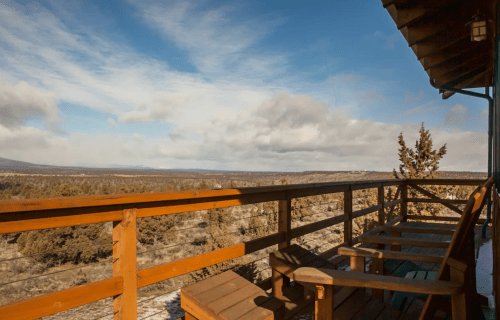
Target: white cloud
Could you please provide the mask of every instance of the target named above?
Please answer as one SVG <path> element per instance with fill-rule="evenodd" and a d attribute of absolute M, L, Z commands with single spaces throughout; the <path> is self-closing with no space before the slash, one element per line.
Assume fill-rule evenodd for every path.
<path fill-rule="evenodd" d="M 172 168 L 203 168 L 249 170 L 390 170 L 399 166 L 397 137 L 401 131 L 409 146 L 418 138 L 419 125 L 406 125 L 388 124 L 365 120 L 355 120 L 351 117 L 305 95 L 278 94 L 245 111 L 234 113 L 221 112 L 204 121 L 185 124 L 172 133 L 180 135 L 177 139 L 163 138 L 151 139 L 138 134 L 126 136 L 75 134 L 64 138 L 33 128 L 22 127 L 15 129 L 0 126 L 0 156 L 27 161 L 63 165 L 81 165 L 130 164 Z M 441 162 L 441 170 L 486 170 L 486 157 L 487 151 L 486 134 L 460 131 L 452 133 L 430 128 L 435 149 L 447 142 L 448 153 Z"/>
<path fill-rule="evenodd" d="M 425 98 L 425 93 L 422 91 L 421 90 L 418 94 L 414 95 L 407 91 L 405 91 L 404 94 L 404 98 L 403 103 L 408 104 L 412 103 L 417 102 Z"/>
<path fill-rule="evenodd" d="M 260 77 L 272 76 L 285 71 L 287 59 L 286 55 L 274 53 L 256 53 L 255 45 L 268 34 L 278 25 L 283 22 L 282 18 L 272 20 L 257 18 L 249 19 L 240 14 L 245 9 L 239 9 L 233 5 L 225 5 L 209 9 L 202 8 L 202 4 L 194 1 L 169 1 L 165 2 L 129 0 L 139 11 L 144 21 L 166 39 L 175 43 L 180 47 L 189 51 L 193 63 L 201 73 L 216 74 L 230 70 L 239 74 L 255 75 L 260 73 Z"/>
<path fill-rule="evenodd" d="M 426 104 L 420 105 L 411 109 L 405 111 L 404 114 L 406 116 L 419 113 L 427 113 L 435 111 L 436 107 L 433 101 L 427 103 Z"/>
<path fill-rule="evenodd" d="M 25 82 L 20 82 L 13 86 L 6 83 L 0 82 L 0 124 L 11 128 L 20 126 L 30 120 L 34 120 L 38 119 L 43 120 L 48 124 L 53 124 L 62 120 L 57 116 L 60 111 L 57 106 L 59 100 L 52 94 L 43 92 L 29 85 Z"/>
<path fill-rule="evenodd" d="M 112 118 L 108 118 L 107 120 L 109 124 L 111 127 L 115 127 L 117 126 L 117 122 Z"/>
<path fill-rule="evenodd" d="M 445 126 L 450 126 L 457 127 L 462 126 L 465 122 L 466 121 L 467 109 L 465 106 L 458 104 L 448 110 L 444 117 L 445 118 L 444 123 Z"/>

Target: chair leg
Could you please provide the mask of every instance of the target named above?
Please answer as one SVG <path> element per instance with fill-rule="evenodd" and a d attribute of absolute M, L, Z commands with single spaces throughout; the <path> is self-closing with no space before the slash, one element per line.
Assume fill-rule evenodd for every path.
<path fill-rule="evenodd" d="M 273 268 L 272 271 L 272 289 L 274 297 L 278 298 L 279 299 L 283 299 L 283 275 L 275 270 Z"/>
<path fill-rule="evenodd" d="M 464 283 L 465 290 L 461 294 L 457 294 L 452 296 L 452 318 L 455 320 L 468 320 L 472 319 L 472 302 L 471 300 L 472 296 L 471 287 L 466 283 L 470 280 L 471 272 L 471 268 L 470 267 L 464 272 L 460 270 L 450 267 L 450 280 Z"/>
<path fill-rule="evenodd" d="M 372 274 L 383 275 L 384 273 L 384 260 L 382 259 L 376 258 L 372 258 L 371 272 Z M 384 291 L 381 289 L 372 289 L 372 296 L 378 299 L 379 301 L 383 302 L 384 300 Z M 385 246 L 383 245 L 374 244 L 373 247 L 375 249 L 384 249 Z"/>
<path fill-rule="evenodd" d="M 328 285 L 316 285 L 315 306 L 315 320 L 330 320 L 334 319 L 333 314 L 334 316 L 334 286 Z"/>

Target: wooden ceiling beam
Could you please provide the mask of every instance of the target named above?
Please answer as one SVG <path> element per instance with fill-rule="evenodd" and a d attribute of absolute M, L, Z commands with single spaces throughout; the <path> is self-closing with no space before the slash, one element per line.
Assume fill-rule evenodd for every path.
<path fill-rule="evenodd" d="M 485 67 L 488 63 L 487 59 L 485 59 L 486 55 L 482 55 L 468 61 L 456 67 L 450 71 L 439 76 L 435 77 L 431 77 L 436 85 L 439 86 L 445 85 L 471 72 L 476 69 L 481 67 Z"/>
<path fill-rule="evenodd" d="M 441 0 L 437 1 L 435 0 L 425 1 L 419 0 L 421 1 L 391 1 L 385 7 L 396 24 L 398 29 L 414 24 L 427 17 L 430 17 L 440 13 L 444 7 L 452 5 L 456 6 L 458 0 Z M 454 12 L 453 8 L 447 12 L 448 14 Z"/>
<path fill-rule="evenodd" d="M 468 60 L 469 56 L 473 59 L 473 55 L 480 54 L 481 52 L 480 48 L 476 45 L 464 48 L 460 51 L 454 53 L 446 54 L 445 53 L 441 54 L 427 56 L 419 60 L 425 70 L 438 66 L 451 60 L 457 58 L 463 57 L 464 60 Z"/>
<path fill-rule="evenodd" d="M 451 50 L 458 47 L 462 46 L 468 42 L 470 38 L 470 34 L 466 33 L 460 36 L 456 36 L 452 37 L 449 33 L 446 33 L 447 37 L 445 38 L 442 36 L 437 35 L 434 39 L 430 39 L 425 42 L 416 43 L 411 46 L 411 48 L 417 57 L 417 59 L 421 59 L 429 55 L 435 54 L 440 52 L 444 50 Z"/>
<path fill-rule="evenodd" d="M 381 0 L 384 8 L 386 8 L 390 5 L 395 4 L 409 4 L 413 2 L 414 4 L 415 0 Z"/>
<path fill-rule="evenodd" d="M 400 30 L 406 40 L 410 46 L 420 42 L 428 40 L 436 35 L 440 32 L 447 30 L 447 25 L 443 24 L 438 24 L 440 25 L 435 25 L 431 27 L 430 26 L 424 27 L 416 26 L 411 28 L 405 27 Z"/>
<path fill-rule="evenodd" d="M 434 83 L 438 86 L 449 85 L 460 78 L 472 73 L 480 69 L 485 69 L 485 63 L 477 65 L 467 68 L 460 68 L 460 70 L 455 70 L 449 74 L 450 75 L 434 79 Z"/>
<path fill-rule="evenodd" d="M 485 83 L 484 81 L 484 77 L 491 72 L 492 68 L 487 68 L 484 72 L 480 73 L 475 76 L 460 83 L 454 86 L 454 88 L 458 89 L 462 89 L 474 87 L 484 87 Z M 455 92 L 450 91 L 446 91 L 442 93 L 442 99 L 447 99 L 452 96 Z"/>
<path fill-rule="evenodd" d="M 402 8 L 398 9 L 394 3 L 386 7 L 386 8 L 393 20 L 396 24 L 398 29 L 400 29 L 404 27 L 417 20 L 422 18 L 430 13 L 430 9 L 422 7 L 408 8 Z"/>

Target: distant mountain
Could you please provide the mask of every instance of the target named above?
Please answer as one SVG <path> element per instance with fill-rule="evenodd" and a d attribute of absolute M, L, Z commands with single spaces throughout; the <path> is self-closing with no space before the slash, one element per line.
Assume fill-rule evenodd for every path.
<path fill-rule="evenodd" d="M 110 165 L 107 167 L 88 167 L 66 166 L 44 165 L 36 164 L 27 162 L 8 159 L 0 157 L 0 169 L 57 169 L 86 170 L 111 169 L 124 170 L 124 169 L 135 170 L 158 170 L 151 167 L 143 166 L 121 165 Z"/>
<path fill-rule="evenodd" d="M 19 168 L 34 168 L 45 169 L 56 168 L 56 166 L 44 165 L 35 164 L 27 162 L 14 160 L 3 158 L 0 157 L 0 168 L 14 168 L 12 169 Z"/>

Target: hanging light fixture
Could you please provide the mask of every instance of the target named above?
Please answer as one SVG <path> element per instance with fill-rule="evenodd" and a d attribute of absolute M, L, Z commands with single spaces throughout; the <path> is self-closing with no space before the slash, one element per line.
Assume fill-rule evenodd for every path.
<path fill-rule="evenodd" d="M 479 14 L 479 10 L 478 13 L 472 17 L 474 19 L 466 24 L 466 25 L 471 31 L 471 41 L 482 41 L 487 39 L 488 35 L 488 22 L 490 21 L 487 21 L 484 15 Z"/>

